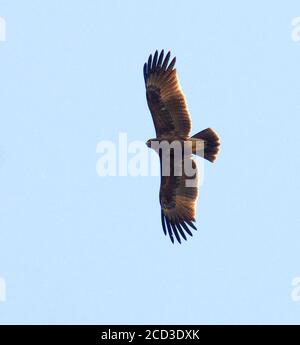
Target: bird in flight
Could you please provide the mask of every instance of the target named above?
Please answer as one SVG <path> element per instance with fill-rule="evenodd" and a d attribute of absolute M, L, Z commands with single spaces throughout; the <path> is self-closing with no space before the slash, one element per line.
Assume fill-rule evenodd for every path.
<path fill-rule="evenodd" d="M 169 234 L 170 239 L 174 244 L 174 236 L 180 244 L 182 239 L 187 240 L 186 234 L 193 236 L 191 229 L 197 230 L 195 224 L 196 202 L 198 194 L 197 176 L 198 177 L 196 164 L 192 157 L 192 153 L 201 156 L 210 162 L 214 162 L 219 151 L 220 141 L 214 129 L 208 128 L 190 137 L 191 120 L 186 101 L 178 80 L 175 65 L 176 60 L 175 56 L 169 64 L 170 52 L 164 57 L 164 50 L 159 54 L 155 50 L 154 56 L 150 55 L 143 69 L 146 91 L 147 102 L 152 116 L 156 133 L 156 138 L 150 139 L 146 142 L 147 147 L 154 149 L 158 153 L 160 161 L 161 180 L 159 198 L 161 209 L 161 217 L 162 227 L 165 235 Z"/>

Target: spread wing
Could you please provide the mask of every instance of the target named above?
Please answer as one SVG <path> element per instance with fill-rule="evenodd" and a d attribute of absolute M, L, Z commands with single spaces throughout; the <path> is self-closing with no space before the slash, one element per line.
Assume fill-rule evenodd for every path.
<path fill-rule="evenodd" d="M 179 161 L 174 160 L 174 156 L 171 155 L 169 159 L 164 162 L 162 159 L 162 155 L 160 153 L 161 173 L 160 200 L 161 208 L 161 217 L 162 225 L 165 235 L 168 233 L 171 240 L 174 244 L 174 234 L 179 243 L 181 243 L 181 237 L 186 240 L 185 232 L 192 236 L 192 233 L 189 227 L 196 229 L 194 224 L 195 220 L 195 214 L 196 202 L 198 194 L 198 175 L 195 161 L 189 156 L 185 156 L 185 158 Z M 169 176 L 164 176 L 163 171 L 163 164 L 169 165 Z M 181 176 L 177 176 L 179 171 L 182 172 Z"/>
<path fill-rule="evenodd" d="M 146 95 L 149 108 L 152 115 L 157 137 L 159 138 L 166 135 L 169 136 L 178 136 L 184 138 L 188 138 L 191 128 L 191 121 L 184 96 L 181 89 L 174 66 L 176 61 L 175 56 L 169 65 L 170 53 L 169 51 L 164 60 L 164 51 L 162 50 L 158 58 L 158 51 L 156 51 L 152 61 L 152 55 L 149 56 L 148 63 L 144 63 L 144 76 L 146 88 Z"/>

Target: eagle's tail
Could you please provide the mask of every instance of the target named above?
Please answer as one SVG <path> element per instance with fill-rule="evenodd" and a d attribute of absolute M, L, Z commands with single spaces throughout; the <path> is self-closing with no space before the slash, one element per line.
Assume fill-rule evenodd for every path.
<path fill-rule="evenodd" d="M 214 162 L 219 151 L 220 144 L 220 140 L 219 137 L 213 129 L 209 128 L 208 128 L 191 137 L 192 141 L 194 138 L 195 144 L 199 141 L 203 142 L 204 146 L 202 144 L 202 150 L 197 150 L 197 145 L 193 145 L 193 153 L 199 155 L 203 157 L 211 162 Z M 201 149 L 201 144 L 200 147 Z"/>

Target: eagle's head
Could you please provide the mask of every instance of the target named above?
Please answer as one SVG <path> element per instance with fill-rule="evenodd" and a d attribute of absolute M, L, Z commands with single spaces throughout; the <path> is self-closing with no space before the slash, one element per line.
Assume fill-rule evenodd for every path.
<path fill-rule="evenodd" d="M 151 148 L 151 143 L 154 142 L 159 141 L 155 138 L 151 138 L 153 139 L 146 140 L 148 141 L 145 143 L 148 148 Z"/>

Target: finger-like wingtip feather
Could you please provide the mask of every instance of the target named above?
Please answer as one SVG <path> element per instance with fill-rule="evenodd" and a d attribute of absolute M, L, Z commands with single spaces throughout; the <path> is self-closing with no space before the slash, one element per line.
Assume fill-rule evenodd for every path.
<path fill-rule="evenodd" d="M 167 235 L 166 227 L 165 222 L 165 217 L 162 210 L 161 211 L 161 221 L 163 229 L 164 234 Z"/>
<path fill-rule="evenodd" d="M 157 66 L 156 63 L 157 65 L 158 52 L 156 49 L 154 56 L 152 64 L 152 70 L 155 70 Z"/>
<path fill-rule="evenodd" d="M 191 221 L 187 220 L 186 221 L 190 227 L 191 227 L 195 230 L 197 230 L 196 226 L 191 222 Z"/>
<path fill-rule="evenodd" d="M 158 67 L 162 67 L 161 66 L 163 60 L 164 54 L 164 50 L 162 50 L 159 56 L 159 58 L 157 64 Z"/>
<path fill-rule="evenodd" d="M 172 222 L 171 221 L 171 226 L 173 230 L 173 232 L 178 242 L 181 244 L 181 240 L 177 230 L 176 225 Z"/>
<path fill-rule="evenodd" d="M 183 230 L 181 227 L 180 223 L 176 223 L 177 228 L 180 233 L 181 237 L 182 236 L 186 241 L 187 239 Z"/>
<path fill-rule="evenodd" d="M 172 70 L 175 65 L 176 61 L 176 57 L 174 57 L 168 67 L 168 70 Z"/>
<path fill-rule="evenodd" d="M 181 221 L 181 226 L 183 226 L 184 230 L 191 236 L 193 236 L 192 232 L 190 230 L 184 221 L 182 223 Z"/>
<path fill-rule="evenodd" d="M 148 59 L 148 74 L 150 74 L 151 70 L 152 56 L 152 55 L 151 53 Z"/>
<path fill-rule="evenodd" d="M 145 63 L 143 69 L 144 79 L 146 84 L 147 78 L 147 63 Z"/>
<path fill-rule="evenodd" d="M 166 70 L 169 60 L 170 56 L 170 53 L 171 55 L 170 51 L 169 51 L 166 56 L 163 63 L 162 68 L 164 70 Z"/>
<path fill-rule="evenodd" d="M 174 244 L 174 239 L 170 224 L 168 218 L 165 218 L 166 223 L 167 225 L 169 236 L 173 244 Z"/>

